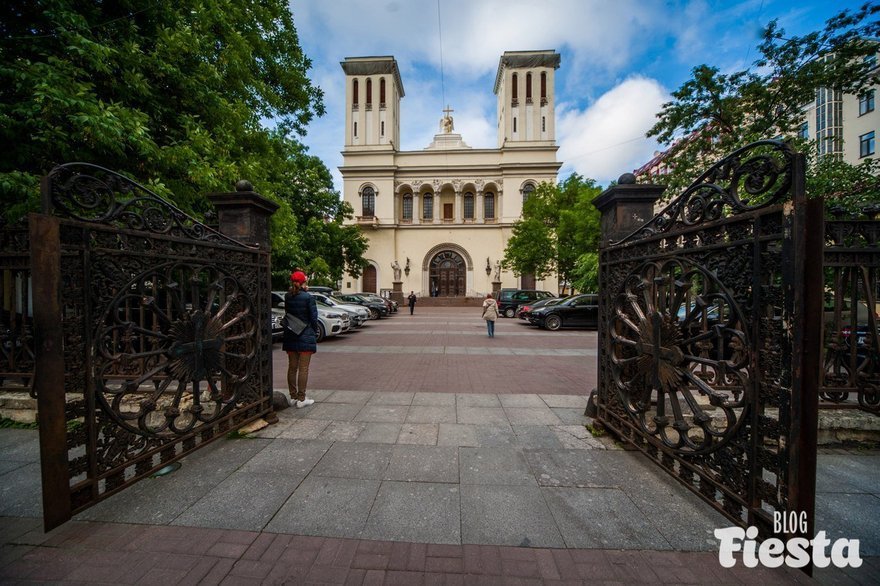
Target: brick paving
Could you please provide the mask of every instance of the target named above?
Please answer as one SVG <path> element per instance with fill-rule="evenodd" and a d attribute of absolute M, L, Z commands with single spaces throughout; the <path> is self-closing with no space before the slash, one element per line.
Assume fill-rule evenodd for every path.
<path fill-rule="evenodd" d="M 0 517 L 0 529 L 5 541 L 0 550 L 0 583 L 204 584 L 382 584 L 386 585 L 477 584 L 810 584 L 815 582 L 799 571 L 719 567 L 716 553 L 527 548 L 486 545 L 445 545 L 316 537 L 187 527 L 127 525 L 73 521 L 47 535 L 39 530 L 40 521 Z M 834 582 L 851 583 L 861 575 L 880 575 L 878 558 L 869 558 L 857 574 L 836 573 Z"/>
<path fill-rule="evenodd" d="M 877 453 L 832 450 L 820 455 L 820 507 L 832 493 L 838 509 L 820 509 L 819 525 L 862 539 L 863 567 L 845 570 L 817 570 L 815 581 L 795 569 L 722 568 L 705 532 L 728 523 L 663 473 L 606 437 L 594 438 L 585 430 L 583 412 L 587 392 L 595 385 L 595 331 L 541 332 L 514 320 L 499 320 L 494 341 L 485 336 L 482 321 L 467 314 L 468 308 L 417 308 L 416 317 L 403 313 L 322 344 L 313 363 L 310 393 L 319 401 L 310 409 L 281 411 L 280 423 L 252 433 L 250 440 L 222 440 L 187 457 L 181 470 L 161 479 L 146 480 L 106 500 L 49 534 L 42 533 L 35 431 L 0 430 L 0 583 L 233 584 L 870 584 L 880 581 L 877 530 Z M 286 358 L 275 349 L 275 387 L 283 387 Z"/>

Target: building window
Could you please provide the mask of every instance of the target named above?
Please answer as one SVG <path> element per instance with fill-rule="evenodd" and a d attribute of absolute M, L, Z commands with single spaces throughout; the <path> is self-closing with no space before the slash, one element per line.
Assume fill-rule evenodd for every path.
<path fill-rule="evenodd" d="M 867 93 L 859 98 L 859 116 L 861 116 L 874 111 L 875 107 L 874 99 L 875 97 L 875 90 L 872 89 Z"/>
<path fill-rule="evenodd" d="M 512 105 L 515 106 L 518 104 L 518 77 L 515 72 L 512 76 L 512 82 L 511 95 Z"/>
<path fill-rule="evenodd" d="M 523 205 L 527 201 L 534 191 L 535 187 L 533 184 L 529 183 L 522 187 Z"/>
<path fill-rule="evenodd" d="M 513 132 L 516 133 L 517 131 L 517 120 L 515 116 L 513 119 Z"/>
<path fill-rule="evenodd" d="M 532 103 L 532 74 L 527 72 L 526 81 L 526 103 Z"/>
<path fill-rule="evenodd" d="M 380 107 L 383 108 L 385 107 L 386 97 L 386 82 L 384 77 L 380 79 Z"/>
<path fill-rule="evenodd" d="M 810 139 L 809 138 L 809 122 L 803 122 L 800 127 L 797 134 L 798 138 L 806 140 Z"/>
<path fill-rule="evenodd" d="M 356 139 L 358 135 L 358 133 L 357 122 L 355 121 L 353 124 L 353 135 Z"/>
<path fill-rule="evenodd" d="M 495 218 L 495 198 L 493 193 L 487 192 L 484 196 L 484 218 L 488 220 Z"/>
<path fill-rule="evenodd" d="M 463 208 L 464 206 L 464 218 L 470 220 L 474 219 L 474 194 L 469 192 L 464 195 Z"/>
<path fill-rule="evenodd" d="M 547 105 L 547 96 L 546 85 L 547 79 L 546 72 L 542 72 L 540 79 L 540 93 L 541 105 Z"/>
<path fill-rule="evenodd" d="M 357 109 L 359 102 L 359 82 L 356 78 L 353 81 L 353 107 Z"/>
<path fill-rule="evenodd" d="M 431 193 L 426 193 L 423 197 L 423 207 L 422 215 L 423 219 L 433 219 L 433 197 Z"/>
<path fill-rule="evenodd" d="M 403 198 L 403 207 L 402 212 L 404 220 L 412 220 L 413 214 L 413 194 L 406 194 Z"/>
<path fill-rule="evenodd" d="M 546 132 L 546 117 L 542 116 L 542 132 Z"/>
<path fill-rule="evenodd" d="M 385 132 L 384 133 L 385 126 L 385 122 L 383 121 L 381 121 L 380 126 L 380 136 L 383 136 L 384 138 Z"/>
<path fill-rule="evenodd" d="M 831 155 L 839 158 L 842 154 L 843 146 L 842 139 L 843 135 L 842 120 L 842 92 L 820 87 L 817 91 L 816 108 L 816 138 L 818 142 L 819 155 Z"/>
<path fill-rule="evenodd" d="M 366 104 L 368 108 L 372 106 L 372 80 L 367 78 L 366 85 Z"/>
<path fill-rule="evenodd" d="M 362 191 L 362 217 L 373 217 L 375 214 L 375 190 L 371 187 L 367 186 Z"/>
<path fill-rule="evenodd" d="M 861 135 L 859 139 L 860 143 L 860 157 L 864 157 L 875 154 L 875 132 L 871 130 L 871 132 Z"/>

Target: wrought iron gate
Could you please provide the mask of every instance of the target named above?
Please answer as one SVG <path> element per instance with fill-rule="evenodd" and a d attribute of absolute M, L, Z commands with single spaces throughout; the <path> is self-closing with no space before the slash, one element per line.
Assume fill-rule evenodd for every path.
<path fill-rule="evenodd" d="M 731 154 L 714 166 L 640 229 L 600 250 L 600 299 L 598 421 L 638 448 L 736 524 L 757 526 L 764 538 L 772 533 L 773 512 L 806 512 L 812 534 L 820 339 L 822 228 L 821 202 L 805 202 L 803 157 L 779 141 L 761 141 Z"/>
<path fill-rule="evenodd" d="M 43 213 L 29 216 L 34 330 L 36 354 L 34 389 L 38 399 L 43 486 L 44 523 L 47 530 L 66 521 L 74 514 L 115 493 L 211 441 L 271 411 L 270 263 L 268 251 L 240 243 L 198 222 L 142 186 L 118 174 L 93 165 L 71 164 L 55 168 L 43 181 Z"/>

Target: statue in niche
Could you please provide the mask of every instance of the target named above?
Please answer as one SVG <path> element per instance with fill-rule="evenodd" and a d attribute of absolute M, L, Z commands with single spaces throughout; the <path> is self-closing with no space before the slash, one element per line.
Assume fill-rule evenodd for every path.
<path fill-rule="evenodd" d="M 395 282 L 401 281 L 401 268 L 396 259 L 391 265 L 393 272 L 393 278 Z"/>
<path fill-rule="evenodd" d="M 500 260 L 497 260 L 495 264 L 495 268 L 494 279 L 497 283 L 501 281 L 501 264 Z"/>

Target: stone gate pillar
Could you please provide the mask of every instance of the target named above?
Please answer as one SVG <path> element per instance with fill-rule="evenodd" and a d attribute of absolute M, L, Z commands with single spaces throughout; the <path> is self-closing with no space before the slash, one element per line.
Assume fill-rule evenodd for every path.
<path fill-rule="evenodd" d="M 626 173 L 620 176 L 617 185 L 610 187 L 594 199 L 592 203 L 601 213 L 601 230 L 600 247 L 603 247 L 626 236 L 653 218 L 655 204 L 665 190 L 665 186 L 650 184 L 636 184 L 634 174 Z"/>
<path fill-rule="evenodd" d="M 207 196 L 217 211 L 219 223 L 219 231 L 225 235 L 248 245 L 258 245 L 261 249 L 271 252 L 269 228 L 270 217 L 278 210 L 279 205 L 254 192 L 250 181 L 242 180 L 236 183 L 235 192 L 213 193 Z M 267 322 L 264 327 L 269 337 L 267 356 L 265 358 L 271 382 L 272 363 L 271 324 Z M 287 407 L 287 401 L 285 395 L 272 392 L 270 381 L 270 391 L 273 395 L 273 406 L 277 409 Z M 270 305 L 269 293 L 272 289 L 271 280 L 271 271 L 268 272 L 267 281 L 261 289 L 266 291 L 265 308 Z M 264 418 L 268 423 L 275 423 L 279 420 L 273 411 Z"/>
<path fill-rule="evenodd" d="M 269 221 L 271 217 L 280 206 L 253 191 L 253 186 L 249 181 L 243 180 L 236 183 L 235 192 L 209 194 L 208 198 L 217 210 L 220 232 L 245 244 L 252 245 L 256 244 L 264 249 L 271 250 L 271 245 L 269 235 Z"/>

